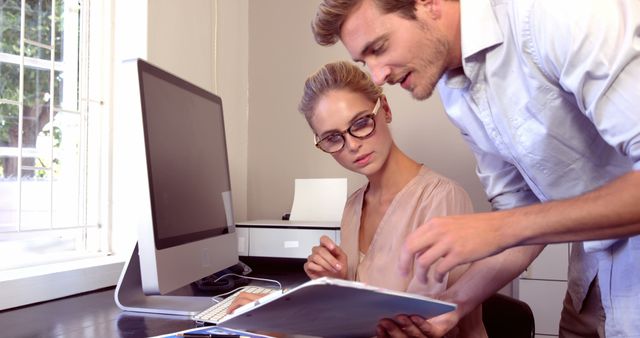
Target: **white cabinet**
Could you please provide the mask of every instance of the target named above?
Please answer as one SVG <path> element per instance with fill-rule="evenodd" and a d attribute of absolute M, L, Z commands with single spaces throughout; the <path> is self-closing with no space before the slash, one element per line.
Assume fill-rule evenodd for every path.
<path fill-rule="evenodd" d="M 567 280 L 570 246 L 568 243 L 548 245 L 520 277 L 518 281 L 518 285 L 515 296 L 524 301 L 531 307 L 535 318 L 536 335 L 543 337 L 557 336 L 561 311 L 567 286 Z"/>
<path fill-rule="evenodd" d="M 526 302 L 531 308 L 533 312 L 535 320 L 535 328 L 536 334 L 540 334 L 556 336 L 558 335 L 559 320 L 567 285 L 567 281 L 534 280 L 536 279 L 521 279 L 519 285 L 520 299 Z"/>
<path fill-rule="evenodd" d="M 307 258 L 311 253 L 312 246 L 317 246 L 321 237 L 325 235 L 329 237 L 335 242 L 339 236 L 339 231 L 335 230 L 294 229 L 269 229 L 251 228 L 250 232 L 248 256 L 259 257 L 301 258 Z"/>
<path fill-rule="evenodd" d="M 324 235 L 332 239 L 335 243 L 339 244 L 340 236 L 340 227 L 339 222 L 311 222 L 289 221 L 259 220 L 257 221 L 249 221 L 236 224 L 236 229 L 238 237 L 238 252 L 241 256 L 264 257 L 291 258 L 307 258 L 311 253 L 312 247 L 318 245 L 320 238 Z"/>

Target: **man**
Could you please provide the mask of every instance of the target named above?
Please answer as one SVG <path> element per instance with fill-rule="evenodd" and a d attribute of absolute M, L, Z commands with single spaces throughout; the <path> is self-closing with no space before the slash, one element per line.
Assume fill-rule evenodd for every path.
<path fill-rule="evenodd" d="M 341 40 L 354 60 L 367 65 L 376 83 L 399 84 L 420 101 L 431 96 L 436 84 L 449 117 L 458 128 L 477 158 L 477 173 L 496 212 L 432 219 L 408 237 L 400 266 L 405 273 L 411 258 L 417 254 L 423 270 L 434 264 L 438 277 L 460 264 L 474 262 L 464 277 L 469 288 L 449 291 L 444 297 L 462 304 L 459 315 L 518 275 L 547 243 L 573 242 L 569 271 L 569 283 L 560 325 L 560 337 L 640 337 L 640 163 L 640 56 L 640 0 L 470 0 L 454 1 L 432 0 L 323 0 L 312 26 L 317 43 L 329 45 Z M 439 335 L 451 325 L 451 318 L 426 325 L 414 322 L 426 334 Z M 387 322 L 388 334 L 402 336 L 398 326 Z"/>

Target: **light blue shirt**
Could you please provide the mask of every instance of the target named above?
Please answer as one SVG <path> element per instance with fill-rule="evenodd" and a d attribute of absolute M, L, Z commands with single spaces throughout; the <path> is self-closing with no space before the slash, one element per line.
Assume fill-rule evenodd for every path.
<path fill-rule="evenodd" d="M 640 0 L 461 0 L 461 27 L 463 72 L 450 71 L 439 82 L 438 89 L 450 119 L 460 130 L 477 158 L 477 173 L 495 209 L 507 209 L 528 204 L 573 197 L 595 189 L 632 170 L 640 170 Z M 640 337 L 640 236 L 615 240 L 574 243 L 570 264 L 568 289 L 576 308 L 580 309 L 590 283 L 598 275 L 606 317 L 605 329 L 607 337 Z"/>

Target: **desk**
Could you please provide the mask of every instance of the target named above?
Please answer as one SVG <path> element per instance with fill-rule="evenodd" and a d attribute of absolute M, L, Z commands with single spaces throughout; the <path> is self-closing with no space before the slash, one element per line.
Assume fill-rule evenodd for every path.
<path fill-rule="evenodd" d="M 14 338 L 25 337 L 80 337 L 111 338 L 115 337 L 130 338 L 146 337 L 169 333 L 195 327 L 195 323 L 187 317 L 164 317 L 148 314 L 123 313 L 116 305 L 114 301 L 114 287 L 95 291 L 37 304 L 0 312 L 1 336 Z"/>
<path fill-rule="evenodd" d="M 131 312 L 124 312 L 117 307 L 114 300 L 114 287 L 108 288 L 55 300 L 9 310 L 0 311 L 0 336 L 10 338 L 52 337 L 79 338 L 89 337 L 96 338 L 137 338 L 165 334 L 196 327 L 195 323 L 187 317 L 135 313 Z M 291 285 L 306 280 L 302 267 L 303 262 L 296 260 L 249 260 L 241 259 L 254 269 L 253 277 L 269 277 L 277 279 L 285 285 Z"/>

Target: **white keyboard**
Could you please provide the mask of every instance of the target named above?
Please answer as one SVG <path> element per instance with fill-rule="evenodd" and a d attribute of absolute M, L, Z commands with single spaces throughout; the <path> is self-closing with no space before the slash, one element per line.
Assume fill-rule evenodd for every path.
<path fill-rule="evenodd" d="M 232 294 L 221 301 L 217 303 L 197 314 L 193 316 L 193 319 L 197 321 L 216 324 L 221 321 L 221 319 L 227 315 L 227 310 L 230 305 L 240 292 L 254 293 L 258 294 L 262 293 L 264 294 L 268 294 L 276 290 L 269 288 L 249 285 L 242 289 Z"/>

